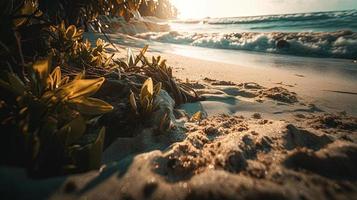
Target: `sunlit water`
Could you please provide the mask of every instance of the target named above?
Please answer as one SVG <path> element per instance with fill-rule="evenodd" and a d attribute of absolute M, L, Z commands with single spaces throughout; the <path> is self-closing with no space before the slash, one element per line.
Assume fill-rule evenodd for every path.
<path fill-rule="evenodd" d="M 148 32 L 136 34 L 135 37 L 140 38 L 142 44 L 135 42 L 137 46 L 148 44 L 152 45 L 150 49 L 155 51 L 171 53 L 201 59 L 241 65 L 251 67 L 270 67 L 286 69 L 297 69 L 312 70 L 316 72 L 324 72 L 329 71 L 341 75 L 347 79 L 356 81 L 357 79 L 357 40 L 357 10 L 344 11 L 279 15 L 229 18 L 176 21 L 170 21 L 171 28 L 171 32 Z M 277 46 L 277 42 L 280 38 L 287 41 L 290 46 L 279 49 Z M 357 84 L 355 88 L 350 88 L 357 91 Z"/>
<path fill-rule="evenodd" d="M 239 50 L 289 55 L 294 55 L 308 57 L 341 58 L 350 59 L 357 59 L 357 10 L 349 11 L 327 12 L 263 16 L 228 18 L 211 19 L 193 20 L 176 20 L 169 23 L 171 27 L 171 31 L 167 32 L 149 32 L 136 34 L 136 37 L 152 41 L 191 46 L 219 49 Z"/>
<path fill-rule="evenodd" d="M 349 10 L 347 11 L 322 12 L 274 15 L 255 16 L 247 17 L 215 18 L 195 20 L 175 20 L 171 21 L 172 29 L 181 32 L 200 32 L 198 33 L 217 32 L 227 33 L 236 32 L 270 32 L 274 31 L 289 32 L 331 32 L 339 30 L 346 30 L 357 31 L 357 10 Z"/>
<path fill-rule="evenodd" d="M 311 97 L 318 96 L 319 101 L 323 101 L 326 107 L 336 107 L 357 115 L 357 108 L 354 103 L 357 97 L 357 55 L 357 11 L 346 11 L 344 12 L 316 13 L 294 15 L 268 16 L 245 18 L 232 18 L 191 21 L 171 22 L 171 32 L 145 32 L 134 35 L 137 39 L 130 40 L 112 35 L 113 39 L 117 42 L 127 46 L 142 47 L 146 44 L 150 44 L 150 51 L 158 54 L 167 53 L 205 60 L 220 62 L 250 68 L 256 68 L 258 74 L 260 68 L 275 68 L 293 74 L 304 74 L 308 76 L 299 81 L 308 80 L 313 83 L 312 77 L 317 77 L 319 84 L 331 86 L 336 85 L 335 89 L 346 93 L 339 93 L 323 91 L 330 88 L 320 88 L 321 86 L 311 86 L 311 90 L 303 90 L 303 95 Z M 279 49 L 276 44 L 280 40 L 286 40 L 289 45 Z M 305 87 L 307 84 L 299 83 Z"/>

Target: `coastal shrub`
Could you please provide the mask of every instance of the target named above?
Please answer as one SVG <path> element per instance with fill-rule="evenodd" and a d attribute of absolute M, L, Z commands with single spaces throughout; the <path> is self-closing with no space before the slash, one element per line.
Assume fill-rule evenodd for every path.
<path fill-rule="evenodd" d="M 134 92 L 131 91 L 129 98 L 132 109 L 134 110 L 136 114 L 144 118 L 150 116 L 155 109 L 156 109 L 155 98 L 159 93 L 161 89 L 162 85 L 161 83 L 158 83 L 154 86 L 151 78 L 148 78 L 143 84 L 139 95 L 135 95 Z"/>
<path fill-rule="evenodd" d="M 105 49 L 109 45 L 99 38 L 94 45 L 83 39 L 83 33 L 90 26 L 95 30 L 103 33 L 101 29 L 103 25 L 97 17 L 101 15 L 122 16 L 128 21 L 144 0 L 105 0 L 1 0 L 0 5 L 0 131 L 2 138 L 0 142 L 0 165 L 15 166 L 27 168 L 29 173 L 36 177 L 45 177 L 85 171 L 98 168 L 101 162 L 101 157 L 106 129 L 103 124 L 108 127 L 108 120 L 103 123 L 104 116 L 115 113 L 114 120 L 119 119 L 123 120 L 120 124 L 126 123 L 130 120 L 127 112 L 130 108 L 118 109 L 120 103 L 131 106 L 140 118 L 139 123 L 147 118 L 156 109 L 155 98 L 162 88 L 166 90 L 175 100 L 177 105 L 185 102 L 197 100 L 198 96 L 195 91 L 174 79 L 171 68 L 159 57 L 153 57 L 150 62 L 144 55 L 149 47 L 145 46 L 137 57 L 129 49 L 127 61 L 115 60 Z M 119 100 L 113 102 L 112 98 L 105 95 L 93 97 L 108 78 L 127 89 Z M 164 132 L 170 126 L 170 119 L 167 113 L 162 118 L 158 128 Z M 102 99 L 108 100 L 116 106 L 115 112 L 111 112 L 114 108 L 108 103 Z M 128 132 L 131 132 L 132 126 L 129 122 L 126 126 L 131 128 Z M 83 79 L 88 76 L 93 79 Z M 129 94 L 129 87 L 133 92 Z"/>
<path fill-rule="evenodd" d="M 0 3 L 0 64 L 3 66 L 0 70 L 8 71 L 8 67 L 23 80 L 25 80 L 26 63 L 33 62 L 36 57 L 46 56 L 50 49 L 55 49 L 60 52 L 67 50 L 71 50 L 70 46 L 76 45 L 82 32 L 81 29 L 88 30 L 89 25 L 101 33 L 101 22 L 96 18 L 100 15 L 122 16 L 126 19 L 129 20 L 140 6 L 141 0 L 107 0 L 105 1 L 97 0 L 3 0 Z M 55 35 L 49 30 L 55 26 L 57 32 L 62 32 L 62 34 Z M 53 38 L 57 39 L 56 42 L 60 42 L 59 46 L 53 43 Z M 64 24 L 68 26 L 65 30 Z M 100 58 L 104 58 L 101 53 Z"/>
<path fill-rule="evenodd" d="M 103 144 L 105 129 L 100 127 L 94 123 L 91 124 L 89 120 L 96 116 L 106 113 L 112 110 L 112 106 L 102 100 L 90 97 L 99 89 L 104 81 L 104 78 L 90 79 L 83 79 L 83 74 L 79 74 L 72 80 L 67 76 L 62 76 L 60 68 L 55 68 L 50 74 L 51 58 L 36 61 L 29 70 L 29 81 L 25 83 L 16 75 L 12 73 L 6 73 L 0 80 L 1 103 L 0 112 L 0 122 L 2 136 L 1 145 L 1 164 L 26 167 L 32 175 L 41 176 L 47 176 L 56 175 L 93 169 L 99 167 L 101 159 L 101 149 Z M 90 125 L 95 131 L 87 130 L 87 125 Z"/>
<path fill-rule="evenodd" d="M 135 74 L 151 78 L 154 82 L 158 82 L 162 83 L 162 88 L 168 92 L 172 96 L 175 101 L 176 105 L 178 105 L 189 102 L 197 101 L 199 98 L 198 94 L 190 87 L 183 83 L 179 83 L 173 76 L 171 67 L 167 66 L 166 61 L 161 59 L 162 56 L 152 57 L 151 62 L 145 55 L 148 49 L 148 46 L 145 46 L 136 57 L 131 50 L 132 49 L 128 49 L 127 61 L 119 60 L 114 61 L 124 73 L 129 74 Z M 138 64 L 141 63 L 141 65 Z"/>
<path fill-rule="evenodd" d="M 69 65 L 76 68 L 82 69 L 86 69 L 96 67 L 109 68 L 114 54 L 112 56 L 108 56 L 105 49 L 108 45 L 103 39 L 98 38 L 96 42 L 96 46 L 92 47 L 91 43 L 87 39 L 83 40 L 83 29 L 78 29 L 73 25 L 66 27 L 64 21 L 59 25 L 50 27 L 50 40 L 51 52 L 54 56 L 57 63 L 64 65 Z"/>

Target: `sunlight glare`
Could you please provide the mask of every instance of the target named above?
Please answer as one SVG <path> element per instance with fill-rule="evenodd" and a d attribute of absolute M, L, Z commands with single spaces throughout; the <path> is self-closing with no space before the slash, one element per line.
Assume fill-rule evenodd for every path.
<path fill-rule="evenodd" d="M 178 18 L 187 19 L 196 19 L 208 17 L 228 17 L 251 16 L 273 14 L 282 14 L 293 13 L 308 12 L 327 11 L 336 10 L 357 9 L 357 0 L 328 0 L 330 1 L 322 0 L 218 0 L 171 0 L 174 5 L 178 8 L 179 14 Z"/>
<path fill-rule="evenodd" d="M 207 9 L 207 1 L 203 0 L 189 0 L 191 1 L 183 0 L 171 0 L 174 5 L 178 8 L 179 12 L 179 18 L 186 19 L 192 19 L 203 18 L 208 16 Z"/>

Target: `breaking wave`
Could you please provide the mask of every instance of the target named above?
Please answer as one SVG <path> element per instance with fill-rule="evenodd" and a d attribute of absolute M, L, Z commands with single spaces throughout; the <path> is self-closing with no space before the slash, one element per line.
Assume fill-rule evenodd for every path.
<path fill-rule="evenodd" d="M 170 43 L 220 49 L 243 50 L 272 53 L 295 55 L 300 56 L 323 57 L 327 57 L 353 59 L 357 59 L 357 33 L 350 31 L 322 32 L 302 32 L 298 33 L 286 32 L 273 32 L 267 33 L 249 32 L 224 34 L 214 33 L 187 33 L 172 31 L 162 33 L 152 32 L 137 34 L 136 37 L 143 39 L 156 41 L 166 43 Z"/>
<path fill-rule="evenodd" d="M 213 19 L 209 19 L 204 22 L 211 24 L 235 24 L 252 23 L 256 23 L 279 22 L 299 22 L 303 21 L 330 20 L 334 19 L 342 21 L 354 21 L 357 16 L 357 10 L 351 10 L 347 11 L 340 11 L 326 12 L 304 13 L 293 14 L 273 15 L 259 16 L 245 17 L 223 18 Z"/>
<path fill-rule="evenodd" d="M 350 10 L 346 11 L 340 11 L 322 12 L 306 13 L 290 14 L 272 15 L 241 17 L 217 18 L 208 18 L 200 20 L 179 20 L 173 21 L 173 23 L 180 24 L 194 24 L 217 25 L 215 26 L 224 25 L 232 25 L 239 26 L 243 28 L 254 30 L 284 30 L 288 31 L 292 29 L 295 30 L 299 29 L 304 30 L 308 30 L 331 31 L 347 29 L 350 30 L 357 31 L 357 10 Z"/>

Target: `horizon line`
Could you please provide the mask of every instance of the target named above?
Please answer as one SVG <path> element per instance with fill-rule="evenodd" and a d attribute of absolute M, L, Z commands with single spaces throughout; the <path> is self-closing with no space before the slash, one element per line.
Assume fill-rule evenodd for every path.
<path fill-rule="evenodd" d="M 357 9 L 355 8 L 351 9 L 347 9 L 335 10 L 323 10 L 319 11 L 305 12 L 285 13 L 277 13 L 271 14 L 253 15 L 248 15 L 234 16 L 230 16 L 214 17 L 208 16 L 200 18 L 181 18 L 177 17 L 176 19 L 181 20 L 200 20 L 209 18 L 214 19 L 231 18 L 237 18 L 252 17 L 269 16 L 286 15 L 302 14 L 311 13 L 321 13 L 338 12 L 353 11 L 357 11 Z"/>

